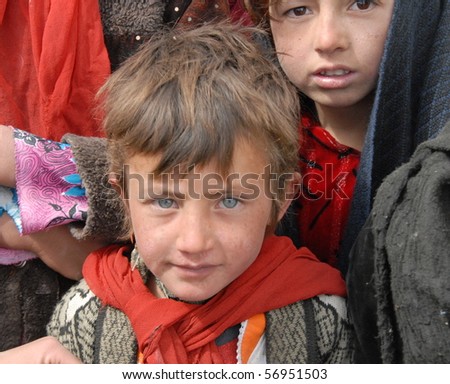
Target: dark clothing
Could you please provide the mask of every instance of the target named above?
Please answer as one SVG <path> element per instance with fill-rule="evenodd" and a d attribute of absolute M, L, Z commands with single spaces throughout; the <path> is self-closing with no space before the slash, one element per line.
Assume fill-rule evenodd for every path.
<path fill-rule="evenodd" d="M 348 266 L 348 254 L 358 233 L 369 215 L 375 194 L 383 179 L 400 165 L 408 161 L 418 144 L 437 135 L 439 131 L 450 118 L 450 2 L 446 0 L 395 0 L 394 11 L 381 65 L 375 100 L 363 150 L 346 233 L 340 252 L 341 270 L 345 272 Z"/>
<path fill-rule="evenodd" d="M 51 316 L 56 303 L 67 289 L 74 282 L 64 278 L 49 268 L 38 258 L 16 266 L 6 265 L 0 265 L 0 289 L 1 293 L 0 300 L 0 352 L 31 341 L 46 335 L 45 326 Z"/>
<path fill-rule="evenodd" d="M 354 324 L 358 342 L 357 361 L 369 363 L 450 363 L 450 160 L 450 121 L 439 136 L 420 145 L 409 162 L 388 176 L 380 187 L 375 198 L 373 210 L 351 253 L 349 273 L 347 277 L 349 313 Z"/>

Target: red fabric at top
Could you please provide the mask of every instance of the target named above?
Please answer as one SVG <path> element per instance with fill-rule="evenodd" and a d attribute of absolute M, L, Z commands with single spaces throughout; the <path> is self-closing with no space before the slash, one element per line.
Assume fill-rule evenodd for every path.
<path fill-rule="evenodd" d="M 7 1 L 8 0 L 0 0 L 0 26 L 2 23 L 3 17 L 6 9 Z"/>
<path fill-rule="evenodd" d="M 91 135 L 100 136 L 99 121 L 93 118 L 92 110 L 95 94 L 110 72 L 109 58 L 104 44 L 102 27 L 97 0 L 0 0 L 0 15 L 3 8 L 4 13 L 0 26 L 0 123 L 14 126 L 49 139 L 60 140 L 62 135 L 69 132 L 87 136 Z"/>
<path fill-rule="evenodd" d="M 350 208 L 351 199 L 356 181 L 356 174 L 360 159 L 360 152 L 337 142 L 326 130 L 312 121 L 308 116 L 303 116 L 299 130 L 302 138 L 300 153 L 300 171 L 302 175 L 302 187 L 301 194 L 297 201 L 299 206 L 298 215 L 299 228 L 302 245 L 309 248 L 319 259 L 333 266 L 337 266 L 337 253 L 342 239 Z"/>
<path fill-rule="evenodd" d="M 228 1 L 230 8 L 230 17 L 233 22 L 238 22 L 246 26 L 252 26 L 253 24 L 249 15 L 245 8 L 244 3 L 243 5 L 243 0 L 230 0 Z"/>

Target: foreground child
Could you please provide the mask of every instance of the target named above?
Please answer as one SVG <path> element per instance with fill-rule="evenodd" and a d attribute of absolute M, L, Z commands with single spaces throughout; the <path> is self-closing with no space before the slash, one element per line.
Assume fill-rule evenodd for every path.
<path fill-rule="evenodd" d="M 250 31 L 238 32 L 234 26 L 218 25 L 181 33 L 171 33 L 156 39 L 112 76 L 104 89 L 106 118 L 105 128 L 109 143 L 108 151 L 111 161 L 111 182 L 120 191 L 129 220 L 127 231 L 135 242 L 132 246 L 109 246 L 89 255 L 83 267 L 84 279 L 70 290 L 58 305 L 47 330 L 84 363 L 334 363 L 350 361 L 351 333 L 345 315 L 345 286 L 338 271 L 319 261 L 305 248 L 297 250 L 288 238 L 274 236 L 273 231 L 295 194 L 298 139 L 296 133 L 298 102 L 295 92 L 249 40 Z"/>

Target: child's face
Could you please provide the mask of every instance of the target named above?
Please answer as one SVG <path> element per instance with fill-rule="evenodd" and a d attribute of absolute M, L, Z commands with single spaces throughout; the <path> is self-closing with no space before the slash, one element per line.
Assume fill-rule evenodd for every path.
<path fill-rule="evenodd" d="M 351 107 L 366 99 L 375 88 L 384 45 L 393 9 L 394 0 L 361 0 L 357 1 L 345 0 L 281 0 L 270 8 L 272 34 L 281 66 L 291 81 L 304 93 L 318 104 L 327 107 Z"/>
<path fill-rule="evenodd" d="M 147 175 L 155 169 L 158 157 L 138 154 L 130 159 L 129 198 L 128 204 L 139 254 L 149 269 L 166 287 L 173 294 L 186 301 L 196 301 L 208 299 L 224 288 L 246 270 L 256 258 L 261 248 L 271 217 L 273 201 L 265 192 L 264 174 L 267 163 L 263 155 L 248 144 L 241 143 L 235 148 L 230 176 L 224 179 L 217 171 L 217 167 L 209 164 L 191 172 L 187 178 L 180 179 L 175 173 L 160 176 L 150 183 Z M 284 212 L 284 206 L 280 211 L 280 217 Z M 227 183 L 227 178 L 231 183 L 232 189 Z"/>

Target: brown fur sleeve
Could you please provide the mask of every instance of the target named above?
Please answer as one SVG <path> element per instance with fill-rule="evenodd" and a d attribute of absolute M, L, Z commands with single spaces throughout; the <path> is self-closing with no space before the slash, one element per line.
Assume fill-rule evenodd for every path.
<path fill-rule="evenodd" d="M 121 236 L 124 222 L 123 204 L 119 195 L 111 186 L 108 182 L 108 164 L 106 152 L 106 139 L 90 137 L 84 137 L 72 134 L 66 134 L 62 140 L 71 145 L 79 174 L 82 179 L 88 200 L 89 207 L 86 222 L 72 225 L 72 232 L 74 236 L 79 239 L 92 238 L 101 238 L 115 243 Z"/>

